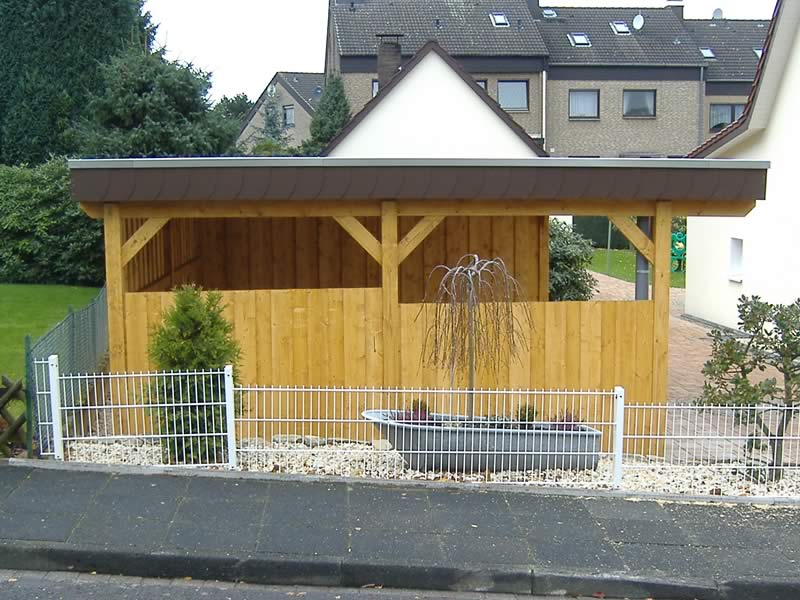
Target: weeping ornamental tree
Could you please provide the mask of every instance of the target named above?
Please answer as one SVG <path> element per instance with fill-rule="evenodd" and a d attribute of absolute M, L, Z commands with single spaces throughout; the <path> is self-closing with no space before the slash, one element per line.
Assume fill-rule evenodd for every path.
<path fill-rule="evenodd" d="M 519 352 L 528 348 L 525 328 L 530 329 L 531 317 L 521 286 L 509 272 L 502 258 L 482 259 L 475 254 L 463 256 L 454 267 L 439 265 L 430 273 L 429 282 L 441 278 L 430 303 L 422 305 L 427 315 L 430 310 L 431 322 L 428 326 L 423 348 L 423 361 L 428 365 L 449 370 L 453 389 L 457 372 L 467 371 L 469 391 L 474 391 L 476 369 L 482 368 L 495 375 L 509 359 L 515 360 Z M 474 419 L 474 394 L 470 393 L 468 399 L 468 415 Z M 521 315 L 515 314 L 515 300 L 519 303 Z"/>
<path fill-rule="evenodd" d="M 745 450 L 755 460 L 758 452 L 767 450 L 769 458 L 766 465 L 754 465 L 747 474 L 758 481 L 777 481 L 782 478 L 785 437 L 800 406 L 800 299 L 788 305 L 772 304 L 762 301 L 759 296 L 742 297 L 738 301 L 739 325 L 745 337 L 735 337 L 715 329 L 709 334 L 712 341 L 712 356 L 702 369 L 705 376 L 704 390 L 698 404 L 713 406 L 735 406 L 734 414 L 739 424 L 754 427 L 748 434 Z M 769 368 L 778 372 L 779 377 L 763 377 Z"/>

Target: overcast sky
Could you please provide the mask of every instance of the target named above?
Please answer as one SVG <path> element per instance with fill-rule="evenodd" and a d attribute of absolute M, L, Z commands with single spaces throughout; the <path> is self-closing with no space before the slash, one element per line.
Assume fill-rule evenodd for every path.
<path fill-rule="evenodd" d="M 145 5 L 159 25 L 158 43 L 166 47 L 170 58 L 192 63 L 213 73 L 213 99 L 244 92 L 252 99 L 256 99 L 276 71 L 323 71 L 328 0 L 147 0 Z M 690 18 L 710 18 L 714 8 L 721 8 L 727 18 L 769 19 L 773 11 L 774 0 L 686 0 L 686 15 Z M 542 6 L 665 6 L 665 0 L 541 0 Z"/>

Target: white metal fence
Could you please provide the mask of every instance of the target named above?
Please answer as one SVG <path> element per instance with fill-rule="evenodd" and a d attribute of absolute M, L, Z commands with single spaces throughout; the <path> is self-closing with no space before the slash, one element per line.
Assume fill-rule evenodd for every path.
<path fill-rule="evenodd" d="M 57 356 L 40 366 L 47 377 L 36 377 L 40 414 L 56 416 L 39 422 L 43 439 L 51 439 L 50 454 L 62 460 L 124 464 L 222 467 L 256 471 L 386 478 L 526 483 L 591 488 L 622 488 L 634 491 L 727 495 L 800 496 L 800 408 L 643 405 L 626 402 L 624 390 L 589 391 L 291 388 L 234 385 L 232 369 L 174 373 L 67 375 L 59 373 Z"/>

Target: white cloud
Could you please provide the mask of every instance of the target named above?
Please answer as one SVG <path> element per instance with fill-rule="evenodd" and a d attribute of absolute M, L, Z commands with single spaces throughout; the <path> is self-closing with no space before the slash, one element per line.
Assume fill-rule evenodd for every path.
<path fill-rule="evenodd" d="M 158 42 L 167 47 L 169 57 L 193 63 L 197 66 L 213 72 L 212 96 L 216 99 L 243 91 L 252 99 L 256 98 L 276 71 L 323 71 L 327 24 L 327 0 L 190 0 L 148 0 L 145 5 L 159 25 Z M 773 12 L 774 0 L 685 0 L 687 18 L 709 18 L 715 8 L 721 8 L 727 18 L 769 18 Z M 665 0 L 542 0 L 542 6 L 665 6 Z"/>

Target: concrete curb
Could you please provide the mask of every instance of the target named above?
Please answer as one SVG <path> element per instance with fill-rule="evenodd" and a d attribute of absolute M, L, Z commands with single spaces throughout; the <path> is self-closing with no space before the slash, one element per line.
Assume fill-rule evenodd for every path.
<path fill-rule="evenodd" d="M 800 597 L 800 580 L 759 579 L 722 582 L 699 580 L 672 580 L 613 574 L 605 575 L 539 571 L 533 572 L 529 566 L 471 566 L 449 567 L 426 564 L 357 561 L 330 557 L 304 557 L 285 555 L 254 554 L 239 558 L 223 554 L 194 554 L 186 552 L 161 552 L 149 554 L 133 550 L 123 550 L 100 547 L 79 547 L 56 543 L 0 541 L 0 562 L 6 570 L 74 572 L 149 578 L 209 580 L 267 585 L 293 585 L 358 588 L 368 586 L 436 591 L 481 592 L 527 595 L 580 596 L 635 599 L 705 600 L 771 600 Z"/>
<path fill-rule="evenodd" d="M 616 490 L 596 490 L 563 488 L 500 483 L 459 483 L 410 480 L 388 480 L 319 475 L 276 474 L 255 472 L 205 469 L 185 467 L 151 467 L 120 465 L 107 465 L 88 463 L 68 463 L 51 460 L 14 458 L 0 461 L 0 465 L 5 463 L 10 466 L 53 470 L 132 475 L 165 475 L 186 477 L 295 482 L 337 483 L 390 488 L 414 488 L 459 491 L 494 491 L 535 495 L 587 498 L 605 498 L 653 501 L 671 503 L 684 503 L 741 504 L 763 506 L 777 506 L 800 507 L 800 498 L 688 495 Z"/>

